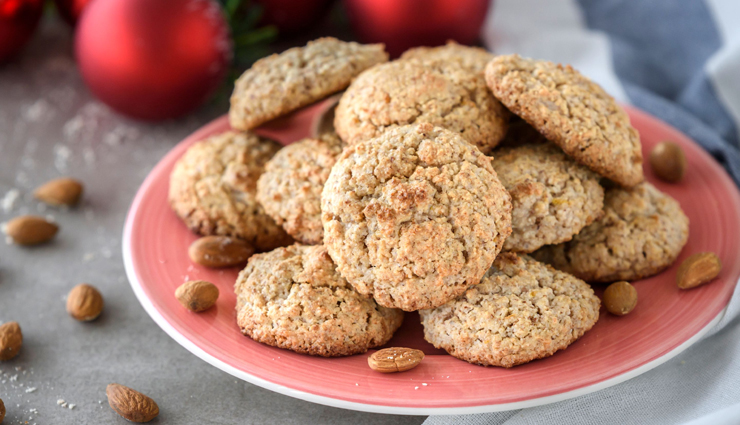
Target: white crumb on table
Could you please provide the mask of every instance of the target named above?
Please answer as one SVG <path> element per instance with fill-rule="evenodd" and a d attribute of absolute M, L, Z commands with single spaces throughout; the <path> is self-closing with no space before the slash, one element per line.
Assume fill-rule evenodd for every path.
<path fill-rule="evenodd" d="M 56 144 L 54 147 L 54 164 L 56 169 L 60 172 L 66 172 L 68 167 L 68 162 L 70 158 L 72 153 L 71 149 L 67 146 L 62 144 Z"/>
<path fill-rule="evenodd" d="M 20 195 L 19 189 L 14 188 L 7 191 L 4 196 L 0 202 L 0 207 L 2 207 L 3 212 L 7 214 L 11 212 L 16 202 Z"/>
<path fill-rule="evenodd" d="M 31 106 L 29 106 L 25 113 L 25 118 L 30 122 L 34 122 L 41 121 L 42 118 L 51 116 L 54 108 L 52 106 L 48 101 L 42 98 L 33 103 Z"/>

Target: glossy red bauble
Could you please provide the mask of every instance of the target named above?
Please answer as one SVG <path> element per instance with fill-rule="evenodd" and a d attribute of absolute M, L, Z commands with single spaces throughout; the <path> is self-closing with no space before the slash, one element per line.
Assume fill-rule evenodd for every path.
<path fill-rule="evenodd" d="M 95 0 L 88 5 L 78 24 L 75 45 L 76 55 L 83 78 L 94 94 L 102 101 L 122 114 L 145 120 L 160 120 L 180 116 L 192 110 L 204 102 L 220 84 L 226 74 L 231 57 L 231 41 L 226 19 L 218 3 L 214 0 Z"/>
<path fill-rule="evenodd" d="M 343 0 L 354 30 L 363 42 L 383 42 L 391 56 L 396 57 L 409 48 L 416 46 L 431 46 L 442 45 L 448 40 L 454 40 L 462 44 L 473 44 L 477 41 L 489 7 L 490 0 Z"/>
<path fill-rule="evenodd" d="M 72 26 L 74 26 L 79 19 L 83 10 L 91 0 L 54 0 L 55 5 L 59 14 L 66 22 Z"/>
<path fill-rule="evenodd" d="M 256 2 L 262 6 L 262 17 L 261 22 L 266 25 L 275 25 L 280 35 L 297 33 L 315 23 L 325 14 L 332 0 L 256 0 Z"/>
<path fill-rule="evenodd" d="M 20 51 L 33 34 L 37 26 L 41 16 L 43 5 L 43 0 L 0 0 L 0 63 L 4 62 Z"/>

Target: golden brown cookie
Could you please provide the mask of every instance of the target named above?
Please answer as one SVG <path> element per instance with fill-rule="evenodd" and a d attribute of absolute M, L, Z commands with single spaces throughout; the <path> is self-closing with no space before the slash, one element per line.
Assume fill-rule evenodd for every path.
<path fill-rule="evenodd" d="M 332 168 L 342 150 L 342 143 L 336 135 L 328 133 L 319 138 L 306 138 L 283 148 L 266 164 L 265 171 L 257 181 L 257 198 L 264 207 L 266 212 L 295 239 L 306 244 L 321 244 L 323 240 L 323 227 L 321 221 L 321 192 Z"/>
<path fill-rule="evenodd" d="M 584 166 L 577 163 L 567 156 L 556 146 L 550 143 L 540 144 L 498 149 L 493 153 L 494 159 L 492 163 L 502 183 L 512 198 L 512 233 L 505 241 L 504 250 L 529 253 L 543 246 L 568 241 L 583 228 L 602 215 L 604 191 L 599 182 L 599 176 Z"/>
<path fill-rule="evenodd" d="M 631 189 L 615 187 L 605 192 L 604 216 L 585 228 L 570 241 L 562 244 L 544 247 L 534 253 L 534 257 L 587 281 L 594 282 L 606 282 L 641 279 L 658 273 L 673 263 L 688 240 L 689 221 L 677 201 L 646 182 Z"/>
<path fill-rule="evenodd" d="M 431 47 L 418 47 L 410 49 L 403 53 L 400 59 L 408 59 L 426 61 L 449 61 L 457 63 L 466 69 L 476 73 L 483 74 L 485 70 L 486 65 L 493 59 L 494 55 L 482 48 L 462 45 L 450 40 L 445 46 Z"/>
<path fill-rule="evenodd" d="M 336 271 L 334 264 L 323 246 L 307 246 L 297 244 L 266 253 L 253 256 L 240 274 L 234 287 L 237 297 L 237 323 L 244 334 L 259 342 L 305 354 L 329 357 L 357 354 L 386 343 L 402 323 L 403 311 L 378 306 L 372 299 L 361 296 Z"/>
<path fill-rule="evenodd" d="M 340 100 L 335 112 L 335 130 L 347 144 L 355 144 L 378 136 L 388 129 L 403 125 L 426 122 L 455 132 L 487 154 L 504 137 L 508 120 L 508 112 L 490 93 L 482 76 L 467 70 L 454 62 L 437 61 L 427 62 L 412 60 L 402 60 L 379 65 L 364 72 L 354 80 Z"/>
<path fill-rule="evenodd" d="M 600 301 L 589 285 L 571 275 L 554 269 L 527 256 L 508 252 L 500 254 L 479 285 L 472 287 L 455 300 L 434 309 L 420 311 L 425 339 L 437 347 L 462 360 L 480 365 L 510 367 L 553 355 L 557 351 L 566 348 L 594 326 L 599 316 Z"/>
<path fill-rule="evenodd" d="M 486 71 L 486 81 L 495 96 L 512 112 L 525 120 L 546 137 L 562 148 L 568 154 L 597 173 L 610 179 L 625 187 L 632 187 L 643 181 L 642 156 L 639 135 L 631 125 L 629 118 L 622 108 L 599 86 L 570 67 L 543 61 L 522 58 L 518 55 L 496 56 L 488 65 Z"/>
<path fill-rule="evenodd" d="M 488 158 L 454 132 L 423 123 L 390 129 L 379 137 L 346 148 L 333 168 L 322 194 L 322 219 L 324 227 L 324 241 L 341 274 L 363 295 L 373 295 L 380 305 L 411 311 L 441 305 L 478 283 L 501 249 L 504 241 L 511 231 L 511 208 L 510 197 L 499 181 Z"/>
<path fill-rule="evenodd" d="M 364 45 L 353 42 L 345 42 L 328 37 L 309 42 L 306 46 L 289 49 L 279 55 L 275 54 L 259 60 L 236 81 L 229 113 L 230 123 L 233 128 L 244 130 L 252 129 L 267 121 L 319 100 L 343 89 L 348 86 L 353 78 L 366 69 L 388 60 L 383 44 Z"/>
<path fill-rule="evenodd" d="M 293 241 L 274 220 L 268 216 L 256 198 L 257 180 L 263 172 L 265 163 L 280 149 L 280 145 L 251 133 L 227 132 L 207 138 L 191 146 L 175 165 L 170 177 L 169 201 L 173 209 L 191 230 L 202 235 L 226 235 L 244 239 L 262 251 L 289 244 Z"/>

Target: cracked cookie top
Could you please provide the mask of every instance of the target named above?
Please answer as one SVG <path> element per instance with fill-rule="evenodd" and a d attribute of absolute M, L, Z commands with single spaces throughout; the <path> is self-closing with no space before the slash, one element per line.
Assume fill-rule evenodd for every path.
<path fill-rule="evenodd" d="M 322 192 L 322 220 L 324 227 L 324 242 L 339 271 L 361 294 L 372 295 L 380 305 L 411 311 L 441 305 L 478 283 L 501 249 L 505 239 L 511 232 L 511 198 L 498 179 L 488 158 L 454 132 L 423 123 L 390 129 L 377 138 L 347 147 L 332 170 Z"/>
<path fill-rule="evenodd" d="M 498 149 L 494 153 L 493 167 L 502 183 L 512 198 L 512 233 L 505 241 L 504 250 L 522 252 L 532 252 L 544 245 L 556 244 L 567 241 L 602 214 L 604 193 L 597 174 L 568 157 L 556 146 L 550 143 L 540 144 Z"/>
<path fill-rule="evenodd" d="M 469 71 L 452 61 L 432 61 L 400 60 L 376 66 L 360 74 L 353 82 L 341 98 L 335 112 L 335 130 L 347 144 L 355 144 L 378 136 L 388 129 L 402 125 L 424 122 L 456 132 L 464 139 L 487 154 L 505 135 L 509 113 L 491 94 L 487 88 L 483 76 Z"/>
<path fill-rule="evenodd" d="M 267 213 L 295 239 L 306 244 L 320 244 L 323 240 L 323 227 L 321 221 L 321 192 L 332 168 L 342 150 L 341 141 L 332 133 L 327 133 L 317 138 L 307 138 L 282 148 L 265 166 L 265 171 L 257 181 L 257 198 L 264 207 Z"/>
<path fill-rule="evenodd" d="M 242 332 L 259 342 L 305 354 L 324 356 L 342 356 L 362 353 L 371 348 L 385 344 L 402 323 L 403 311 L 378 306 L 374 300 L 361 296 L 336 271 L 334 264 L 323 246 L 307 246 L 297 244 L 251 257 L 245 269 L 240 273 L 235 285 L 237 322 Z"/>
<path fill-rule="evenodd" d="M 569 274 L 556 270 L 525 255 L 502 253 L 496 260 L 479 285 L 472 287 L 455 300 L 437 308 L 420 312 L 426 340 L 456 357 L 469 362 L 484 365 L 510 367 L 552 355 L 559 350 L 564 349 L 593 327 L 599 316 L 600 301 L 589 285 Z"/>
<path fill-rule="evenodd" d="M 525 120 L 546 137 L 562 148 L 564 152 L 597 173 L 612 180 L 625 187 L 632 187 L 643 181 L 642 156 L 639 134 L 631 125 L 629 118 L 622 108 L 600 87 L 569 66 L 564 66 L 546 61 L 526 59 L 516 55 L 496 56 L 486 68 L 485 76 L 487 83 L 494 95 L 512 112 Z"/>
<path fill-rule="evenodd" d="M 562 244 L 544 247 L 534 253 L 534 257 L 587 281 L 596 282 L 606 282 L 641 279 L 658 273 L 673 263 L 688 240 L 689 221 L 677 201 L 646 182 L 631 189 L 613 188 L 605 191 L 604 216 L 585 228 L 570 241 Z"/>
<path fill-rule="evenodd" d="M 292 239 L 266 213 L 256 198 L 257 180 L 264 170 L 264 165 L 280 148 L 279 144 L 251 133 L 225 132 L 193 144 L 176 163 L 170 176 L 169 201 L 173 209 L 191 230 L 202 235 L 225 235 L 245 239 L 261 251 L 268 250 L 291 243 Z"/>
<path fill-rule="evenodd" d="M 400 59 L 411 59 L 425 61 L 452 61 L 457 63 L 464 68 L 468 70 L 483 75 L 486 65 L 493 59 L 494 55 L 482 48 L 461 45 L 453 41 L 448 41 L 446 45 L 435 47 L 418 47 L 410 49 L 403 53 Z"/>
<path fill-rule="evenodd" d="M 363 45 L 353 42 L 345 42 L 328 37 L 312 41 L 303 47 L 292 48 L 280 54 L 275 54 L 259 60 L 236 81 L 229 113 L 230 123 L 233 128 L 244 130 L 251 129 L 274 118 L 319 100 L 348 86 L 353 78 L 366 69 L 388 60 L 388 56 L 382 44 Z"/>

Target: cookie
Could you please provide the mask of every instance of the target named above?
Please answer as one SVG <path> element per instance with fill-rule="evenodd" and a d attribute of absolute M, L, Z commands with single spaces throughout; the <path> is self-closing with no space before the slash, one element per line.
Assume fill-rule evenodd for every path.
<path fill-rule="evenodd" d="M 254 245 L 257 250 L 264 251 L 289 244 L 293 241 L 278 224 L 266 213 L 256 198 L 257 181 L 264 170 L 265 163 L 280 149 L 280 145 L 249 132 L 226 132 L 208 138 L 191 146 L 175 165 L 170 177 L 169 202 L 175 212 L 193 232 L 203 235 L 223 235 L 241 238 Z"/>
<path fill-rule="evenodd" d="M 426 61 L 446 61 L 455 62 L 467 70 L 483 75 L 486 65 L 493 59 L 494 55 L 482 48 L 461 45 L 453 41 L 448 41 L 446 45 L 435 47 L 418 47 L 410 49 L 403 53 L 400 59 L 408 59 Z"/>
<path fill-rule="evenodd" d="M 565 153 L 599 174 L 612 180 L 625 187 L 632 187 L 643 181 L 642 156 L 639 135 L 631 125 L 628 115 L 603 89 L 570 67 L 543 61 L 522 58 L 518 55 L 496 56 L 486 68 L 485 76 L 487 83 L 494 95 L 512 112 L 524 119 L 547 138 L 562 148 Z"/>
<path fill-rule="evenodd" d="M 479 284 L 469 289 L 457 299 L 434 309 L 422 310 L 420 314 L 426 340 L 457 358 L 479 365 L 510 367 L 553 355 L 557 351 L 566 348 L 594 326 L 599 316 L 600 301 L 589 285 L 571 275 L 554 269 L 527 256 L 513 253 L 501 253 Z"/>
<path fill-rule="evenodd" d="M 487 157 L 455 133 L 426 123 L 392 128 L 379 137 L 346 148 L 333 168 L 322 193 L 322 220 L 324 227 L 324 242 L 339 271 L 361 294 L 373 296 L 380 305 L 411 311 L 441 305 L 478 283 L 501 249 L 504 241 L 511 231 L 511 199 L 501 184 Z"/>
<path fill-rule="evenodd" d="M 509 113 L 489 92 L 482 76 L 469 71 L 454 62 L 401 60 L 379 65 L 364 72 L 354 80 L 337 105 L 334 125 L 337 133 L 347 144 L 355 144 L 378 136 L 390 128 L 403 125 L 425 122 L 453 131 L 486 154 L 505 136 Z"/>
<path fill-rule="evenodd" d="M 512 198 L 512 233 L 505 241 L 504 250 L 528 253 L 534 251 L 543 246 L 568 241 L 583 228 L 602 215 L 604 191 L 599 182 L 600 177 L 589 169 L 577 163 L 567 156 L 556 146 L 550 143 L 533 145 L 523 145 L 518 147 L 497 149 L 493 154 L 494 158 L 492 163 L 502 183 Z"/>
<path fill-rule="evenodd" d="M 621 280 L 635 280 L 651 276 L 670 266 L 675 260 L 688 239 L 689 221 L 677 201 L 645 182 L 629 190 L 617 187 L 605 191 L 604 216 L 585 228 L 569 242 L 557 245 L 544 247 L 534 253 L 533 257 L 551 264 L 555 267 L 590 282 L 609 282 Z"/>
<path fill-rule="evenodd" d="M 263 206 L 266 212 L 296 240 L 306 244 L 321 244 L 323 240 L 323 228 L 321 220 L 321 192 L 332 168 L 342 150 L 342 145 L 337 136 L 328 133 L 319 138 L 307 138 L 283 148 L 266 164 L 265 171 L 260 177 L 257 183 L 257 199 Z"/>
<path fill-rule="evenodd" d="M 235 285 L 237 321 L 242 333 L 261 343 L 306 354 L 327 357 L 357 354 L 386 343 L 403 321 L 403 312 L 378 306 L 372 299 L 361 296 L 336 271 L 336 267 L 323 246 L 307 246 L 297 244 L 253 256 L 238 277 Z"/>
<path fill-rule="evenodd" d="M 326 97 L 347 87 L 353 78 L 366 69 L 388 60 L 383 44 L 364 45 L 352 42 L 345 42 L 332 38 L 322 38 L 309 42 L 306 46 L 289 49 L 279 55 L 275 54 L 259 60 L 236 81 L 229 113 L 230 124 L 234 129 L 248 130 L 277 117 Z"/>

